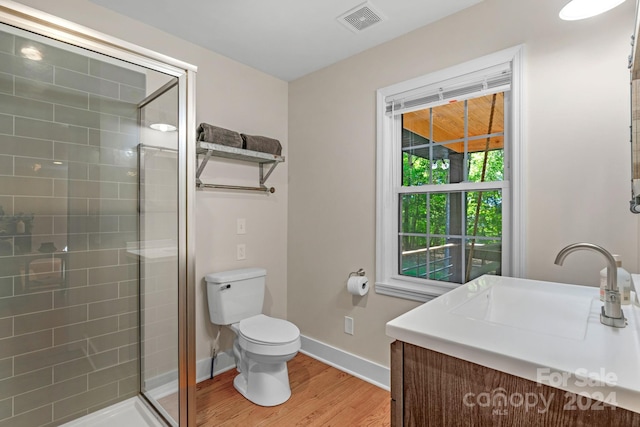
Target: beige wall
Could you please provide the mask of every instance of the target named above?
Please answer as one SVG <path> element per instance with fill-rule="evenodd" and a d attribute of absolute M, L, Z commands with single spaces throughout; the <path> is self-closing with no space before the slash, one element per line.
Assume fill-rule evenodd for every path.
<path fill-rule="evenodd" d="M 375 280 L 375 90 L 401 81 L 522 43 L 526 46 L 525 112 L 526 161 L 527 277 L 595 285 L 603 262 L 591 254 L 573 254 L 562 268 L 553 266 L 553 256 L 563 245 L 580 240 L 593 241 L 621 254 L 628 271 L 638 271 L 637 218 L 628 213 L 628 93 L 626 61 L 633 24 L 633 2 L 628 2 L 604 16 L 571 24 L 557 19 L 558 1 L 486 0 L 479 5 L 288 84 L 84 0 L 22 0 L 26 4 L 199 66 L 197 90 L 198 121 L 208 121 L 231 129 L 280 138 L 288 161 L 277 168 L 269 183 L 278 189 L 274 196 L 233 193 L 198 193 L 197 277 L 212 271 L 258 265 L 269 269 L 266 313 L 293 320 L 304 334 L 387 366 L 389 338 L 384 335 L 384 323 L 417 304 L 371 293 L 358 301 L 345 292 L 347 274 L 363 266 L 371 280 Z M 226 180 L 253 185 L 257 172 L 253 166 L 225 163 L 206 168 L 207 181 Z M 198 360 L 208 356 L 210 335 L 215 332 L 208 321 L 203 284 L 198 283 Z M 355 336 L 343 334 L 343 319 L 346 314 L 355 318 Z M 246 243 L 248 259 L 244 262 L 235 261 L 235 244 Z M 235 219 L 247 218 L 247 236 L 235 235 Z"/>
<path fill-rule="evenodd" d="M 279 139 L 283 146 L 283 155 L 287 156 L 287 83 L 141 23 L 84 0 L 22 0 L 21 3 L 141 46 L 198 66 L 197 85 L 197 122 L 207 122 L 241 132 L 268 136 Z M 196 278 L 200 278 L 212 271 L 258 266 L 268 269 L 266 312 L 279 317 L 287 317 L 286 294 L 287 175 L 288 161 L 276 168 L 268 183 L 276 188 L 276 193 L 270 196 L 246 193 L 197 192 L 197 242 Z M 229 181 L 243 185 L 257 185 L 258 170 L 255 165 L 215 162 L 205 170 L 204 182 Z M 210 341 L 217 330 L 210 323 L 207 309 L 203 282 L 198 282 L 196 323 L 197 333 L 197 360 L 209 357 Z M 246 261 L 235 261 L 236 243 L 247 243 L 247 257 Z M 245 218 L 247 222 L 247 233 L 244 237 L 235 235 L 236 218 Z M 223 346 L 230 347 L 230 335 L 223 334 Z"/>
<path fill-rule="evenodd" d="M 375 90 L 519 44 L 525 44 L 525 122 L 526 276 L 531 278 L 596 285 L 605 262 L 593 254 L 573 254 L 561 268 L 552 265 L 556 252 L 565 245 L 577 241 L 592 241 L 620 254 L 628 270 L 637 271 L 637 218 L 629 213 L 629 90 L 626 66 L 630 36 L 633 31 L 634 2 L 629 2 L 598 18 L 577 22 L 564 22 L 556 18 L 561 1 L 486 0 L 479 5 L 295 81 L 289 86 L 290 196 L 289 208 L 288 305 L 289 318 L 308 336 L 387 366 L 389 338 L 384 333 L 385 322 L 417 304 L 371 292 L 359 302 L 346 293 L 345 282 L 349 272 L 363 266 L 371 280 L 375 279 Z M 355 336 L 343 334 L 343 318 L 347 315 L 355 319 Z"/>

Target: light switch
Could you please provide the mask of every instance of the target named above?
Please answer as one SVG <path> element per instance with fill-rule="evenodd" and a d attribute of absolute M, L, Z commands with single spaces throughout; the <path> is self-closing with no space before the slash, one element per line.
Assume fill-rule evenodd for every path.
<path fill-rule="evenodd" d="M 244 218 L 238 218 L 237 221 L 237 233 L 238 235 L 242 234 L 246 234 L 246 219 Z"/>

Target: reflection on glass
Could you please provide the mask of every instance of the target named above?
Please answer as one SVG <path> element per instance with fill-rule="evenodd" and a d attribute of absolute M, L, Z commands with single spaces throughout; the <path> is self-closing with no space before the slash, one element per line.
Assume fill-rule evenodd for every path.
<path fill-rule="evenodd" d="M 631 150 L 632 198 L 630 202 L 630 210 L 634 213 L 640 213 L 640 75 L 638 59 L 638 53 L 636 50 L 631 76 Z M 640 43 L 635 43 L 635 49 L 640 49 Z"/>

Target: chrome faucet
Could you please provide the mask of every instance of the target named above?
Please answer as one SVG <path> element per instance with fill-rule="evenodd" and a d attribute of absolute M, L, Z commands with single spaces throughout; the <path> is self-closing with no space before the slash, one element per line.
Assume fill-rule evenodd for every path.
<path fill-rule="evenodd" d="M 573 252 L 580 250 L 589 250 L 597 252 L 603 255 L 607 261 L 607 285 L 605 289 L 605 299 L 603 307 L 601 309 L 600 322 L 608 326 L 622 328 L 626 326 L 626 320 L 621 308 L 621 297 L 617 285 L 617 267 L 616 262 L 612 255 L 605 249 L 600 246 L 589 243 L 574 243 L 563 248 L 558 254 L 554 263 L 557 265 L 562 265 L 566 256 Z"/>

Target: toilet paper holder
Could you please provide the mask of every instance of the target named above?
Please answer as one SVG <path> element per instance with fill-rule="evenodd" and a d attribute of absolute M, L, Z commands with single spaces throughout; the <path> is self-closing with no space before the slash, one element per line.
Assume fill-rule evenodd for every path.
<path fill-rule="evenodd" d="M 361 267 L 358 271 L 352 272 L 350 273 L 348 277 L 357 276 L 365 276 L 366 274 L 366 273 Z"/>

